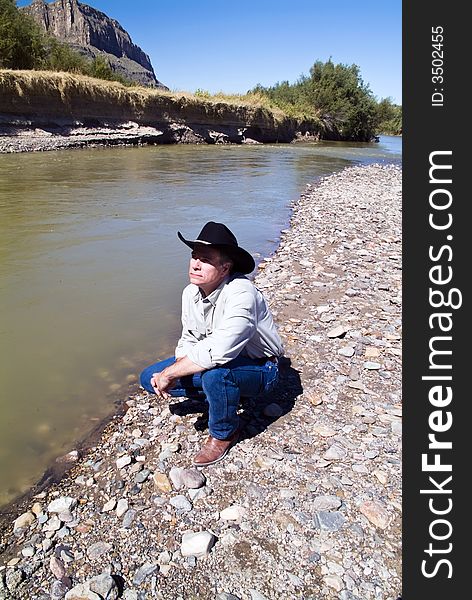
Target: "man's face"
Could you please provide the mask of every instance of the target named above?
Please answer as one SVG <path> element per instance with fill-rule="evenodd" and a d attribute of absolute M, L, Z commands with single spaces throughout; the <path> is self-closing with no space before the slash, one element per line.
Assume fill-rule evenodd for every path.
<path fill-rule="evenodd" d="M 189 278 L 191 283 L 200 287 L 207 296 L 218 287 L 225 277 L 229 274 L 230 267 L 229 263 L 223 264 L 222 263 L 219 251 L 212 247 L 201 244 L 195 244 L 190 261 L 189 270 Z"/>

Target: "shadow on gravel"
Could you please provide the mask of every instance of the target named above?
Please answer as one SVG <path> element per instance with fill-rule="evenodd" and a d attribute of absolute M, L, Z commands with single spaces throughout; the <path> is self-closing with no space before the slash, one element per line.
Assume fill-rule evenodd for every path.
<path fill-rule="evenodd" d="M 264 431 L 273 423 L 291 411 L 295 404 L 295 400 L 303 391 L 299 372 L 291 366 L 291 360 L 285 357 L 280 360 L 279 367 L 280 378 L 277 387 L 269 393 L 265 393 L 255 397 L 246 397 L 241 399 L 241 411 L 239 415 L 241 420 L 242 431 L 240 439 L 248 439 L 254 437 Z M 202 413 L 193 425 L 197 431 L 204 431 L 208 426 L 208 418 L 207 405 L 204 399 L 196 398 L 190 398 L 169 405 L 170 413 L 182 416 L 197 413 Z"/>

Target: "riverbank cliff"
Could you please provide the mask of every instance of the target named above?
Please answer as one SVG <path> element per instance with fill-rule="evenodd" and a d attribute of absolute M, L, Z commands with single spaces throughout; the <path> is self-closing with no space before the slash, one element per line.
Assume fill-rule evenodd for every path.
<path fill-rule="evenodd" d="M 243 436 L 222 462 L 200 471 L 191 467 L 192 458 L 207 436 L 201 404 L 175 398 L 170 405 L 140 390 L 126 400 L 126 413 L 111 420 L 98 443 L 79 458 L 61 481 L 13 506 L 3 516 L 3 531 L 0 546 L 0 599 L 51 599 L 274 600 L 397 600 L 401 595 L 401 168 L 390 165 L 351 167 L 308 185 L 294 206 L 289 229 L 282 231 L 279 249 L 259 265 L 254 279 L 270 304 L 286 348 L 279 387 L 268 396 L 246 399 L 241 409 Z"/>
<path fill-rule="evenodd" d="M 256 105 L 219 102 L 193 96 L 140 87 L 128 87 L 116 82 L 107 82 L 77 75 L 49 72 L 0 70 L 0 153 L 49 150 L 102 145 L 190 143 L 236 143 L 234 144 L 288 142 L 300 139 L 339 139 L 338 132 L 315 119 L 307 120 L 291 118 L 279 111 Z"/>

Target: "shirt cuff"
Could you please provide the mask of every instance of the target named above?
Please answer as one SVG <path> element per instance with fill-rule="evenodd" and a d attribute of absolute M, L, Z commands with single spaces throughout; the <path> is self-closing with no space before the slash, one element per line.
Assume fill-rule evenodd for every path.
<path fill-rule="evenodd" d="M 210 350 L 206 348 L 199 348 L 197 343 L 187 353 L 187 357 L 193 362 L 201 367 L 205 370 L 208 370 L 214 367 L 215 365 L 212 359 Z"/>

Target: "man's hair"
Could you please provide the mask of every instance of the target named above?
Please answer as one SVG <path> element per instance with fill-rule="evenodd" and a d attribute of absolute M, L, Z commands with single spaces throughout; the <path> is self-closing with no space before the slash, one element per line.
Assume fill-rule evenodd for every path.
<path fill-rule="evenodd" d="M 225 250 L 223 246 L 217 245 L 212 246 L 219 252 L 220 260 L 220 264 L 230 263 L 230 275 L 233 271 L 234 267 L 234 261 Z"/>

